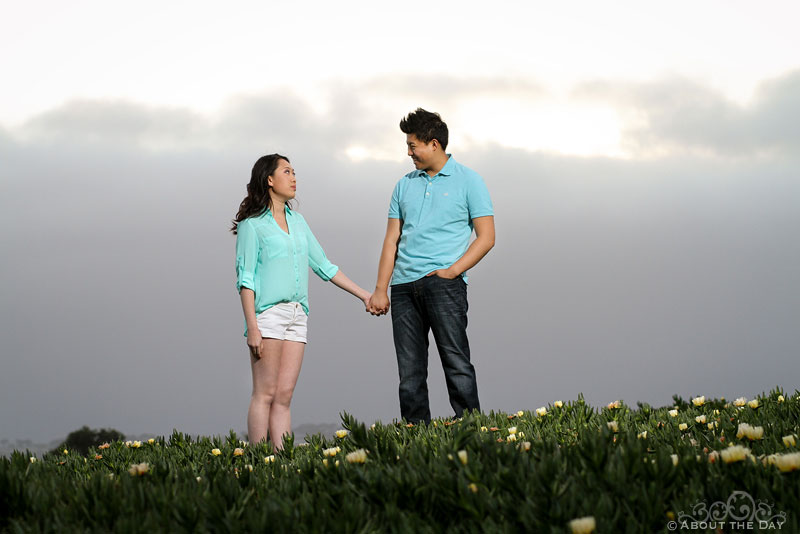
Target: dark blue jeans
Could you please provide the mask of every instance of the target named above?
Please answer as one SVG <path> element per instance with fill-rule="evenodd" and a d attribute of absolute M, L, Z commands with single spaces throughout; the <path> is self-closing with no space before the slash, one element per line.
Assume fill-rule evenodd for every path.
<path fill-rule="evenodd" d="M 415 423 L 422 421 L 429 422 L 431 418 L 427 385 L 428 367 L 428 333 L 432 330 L 443 367 L 451 406 L 458 417 L 466 410 L 480 409 L 475 371 L 470 361 L 470 350 L 466 333 L 467 323 L 467 286 L 461 277 L 450 280 L 431 275 L 413 282 L 391 286 L 391 315 L 400 382 L 399 391 L 401 414 L 407 421 Z"/>

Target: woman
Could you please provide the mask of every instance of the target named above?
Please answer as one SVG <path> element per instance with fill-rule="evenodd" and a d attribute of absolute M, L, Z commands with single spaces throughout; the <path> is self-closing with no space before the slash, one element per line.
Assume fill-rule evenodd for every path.
<path fill-rule="evenodd" d="M 323 280 L 328 280 L 363 301 L 366 307 L 371 295 L 352 281 L 330 262 L 302 216 L 291 208 L 289 201 L 295 198 L 296 176 L 288 158 L 277 154 L 260 157 L 253 167 L 246 198 L 242 201 L 231 231 L 237 235 L 236 250 L 237 289 L 240 294 L 246 325 L 245 334 L 250 353 L 253 382 L 253 390 L 248 413 L 249 440 L 254 443 L 270 438 L 277 449 L 283 449 L 283 435 L 291 432 L 290 402 L 300 372 L 306 340 L 308 305 L 308 266 Z"/>

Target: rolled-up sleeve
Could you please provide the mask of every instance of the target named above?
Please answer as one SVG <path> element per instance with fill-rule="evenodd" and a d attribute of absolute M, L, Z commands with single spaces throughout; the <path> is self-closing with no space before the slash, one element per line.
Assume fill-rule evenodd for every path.
<path fill-rule="evenodd" d="M 309 265 L 313 272 L 323 280 L 328 281 L 335 276 L 340 268 L 329 261 L 325 254 L 323 249 L 312 232 L 307 224 L 303 224 L 306 233 L 308 248 L 308 255 Z"/>
<path fill-rule="evenodd" d="M 236 272 L 237 276 L 236 287 L 239 293 L 243 287 L 256 291 L 255 272 L 259 254 L 259 242 L 257 233 L 249 220 L 247 219 L 239 223 L 237 227 L 236 254 Z"/>

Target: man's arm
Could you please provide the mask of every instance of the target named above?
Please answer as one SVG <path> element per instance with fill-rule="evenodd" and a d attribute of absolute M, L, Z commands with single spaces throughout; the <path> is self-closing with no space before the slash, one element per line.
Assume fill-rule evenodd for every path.
<path fill-rule="evenodd" d="M 427 276 L 438 276 L 442 278 L 453 279 L 476 265 L 493 247 L 495 243 L 495 233 L 494 220 L 493 216 L 485 216 L 472 219 L 473 224 L 476 234 L 476 239 L 472 242 L 463 256 L 447 269 L 440 269 L 428 274 Z"/>
<path fill-rule="evenodd" d="M 386 233 L 379 262 L 378 273 L 376 287 L 369 301 L 367 310 L 374 315 L 381 315 L 387 313 L 389 308 L 388 286 L 391 278 L 395 263 L 398 245 L 402 229 L 402 219 L 390 218 L 388 220 Z"/>

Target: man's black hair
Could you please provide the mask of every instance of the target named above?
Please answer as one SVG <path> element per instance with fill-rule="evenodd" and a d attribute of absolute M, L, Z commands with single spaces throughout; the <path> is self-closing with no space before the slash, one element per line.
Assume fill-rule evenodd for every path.
<path fill-rule="evenodd" d="M 447 126 L 438 113 L 430 112 L 418 107 L 414 112 L 410 113 L 400 121 L 400 128 L 403 133 L 415 135 L 421 141 L 427 144 L 436 139 L 444 151 L 448 143 L 448 130 Z"/>

